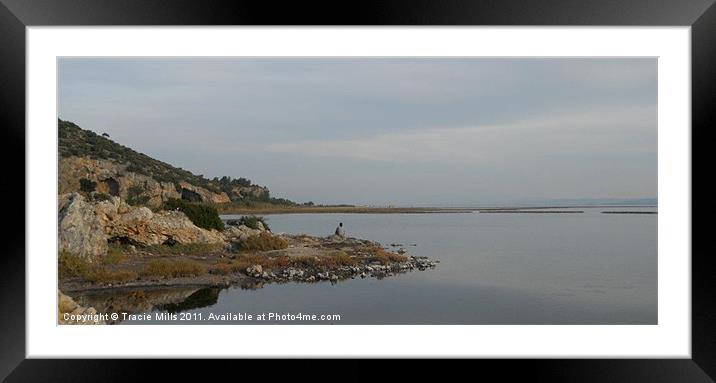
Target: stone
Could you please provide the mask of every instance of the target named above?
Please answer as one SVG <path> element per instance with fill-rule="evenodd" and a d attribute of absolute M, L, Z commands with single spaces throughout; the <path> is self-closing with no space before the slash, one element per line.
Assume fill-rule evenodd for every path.
<path fill-rule="evenodd" d="M 260 275 L 263 273 L 263 269 L 261 265 L 257 264 L 255 265 L 250 266 L 246 269 L 246 273 L 253 276 L 256 275 Z"/>
<path fill-rule="evenodd" d="M 101 221 L 97 216 L 94 208 L 90 203 L 86 202 L 83 196 L 78 193 L 62 194 L 58 199 L 58 234 L 59 250 L 68 252 L 82 257 L 91 262 L 107 254 L 107 237 Z"/>
<path fill-rule="evenodd" d="M 186 199 L 190 201 L 200 202 L 221 203 L 227 203 L 231 201 L 229 197 L 225 192 L 217 193 L 212 192 L 204 188 L 190 184 L 187 182 L 183 181 L 179 183 L 180 191 L 182 199 Z"/>
<path fill-rule="evenodd" d="M 141 190 L 140 196 L 146 199 L 145 205 L 157 208 L 171 198 L 181 198 L 181 194 L 176 189 L 173 183 L 160 182 L 150 177 L 127 170 L 127 165 L 118 163 L 111 160 L 72 156 L 59 158 L 59 179 L 58 186 L 60 195 L 80 191 L 80 179 L 87 179 L 96 183 L 96 191 L 104 194 L 121 198 L 127 200 L 130 195 L 130 190 Z"/>
<path fill-rule="evenodd" d="M 104 320 L 99 319 L 95 321 L 90 319 L 99 314 L 96 309 L 92 307 L 84 307 L 78 304 L 70 297 L 58 290 L 58 324 L 63 325 L 67 324 L 82 325 L 99 325 L 106 324 Z M 78 320 L 72 318 L 81 318 L 82 315 L 91 320 Z M 67 319 L 65 314 L 68 314 Z"/>

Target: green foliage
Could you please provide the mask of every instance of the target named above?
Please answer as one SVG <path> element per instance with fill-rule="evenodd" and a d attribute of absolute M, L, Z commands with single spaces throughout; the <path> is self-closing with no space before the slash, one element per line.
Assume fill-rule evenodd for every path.
<path fill-rule="evenodd" d="M 210 229 L 224 230 L 224 225 L 218 214 L 216 208 L 209 206 L 196 203 L 192 203 L 178 199 L 171 199 L 164 203 L 163 209 L 168 210 L 177 210 L 181 211 L 197 226 L 205 229 L 212 230 Z"/>
<path fill-rule="evenodd" d="M 143 194 L 144 191 L 142 187 L 134 185 L 130 187 L 127 192 L 127 198 L 126 200 L 129 205 L 135 206 L 139 206 L 144 205 L 149 201 L 149 197 Z"/>
<path fill-rule="evenodd" d="M 97 186 L 96 182 L 83 178 L 79 179 L 80 185 L 80 189 L 81 191 L 86 193 L 90 193 L 95 191 Z"/>
<path fill-rule="evenodd" d="M 252 216 L 243 216 L 237 220 L 228 220 L 226 224 L 237 226 L 243 225 L 248 227 L 252 229 L 259 229 L 258 223 L 260 222 L 266 230 L 270 230 L 265 218 L 263 217 L 251 215 Z"/>

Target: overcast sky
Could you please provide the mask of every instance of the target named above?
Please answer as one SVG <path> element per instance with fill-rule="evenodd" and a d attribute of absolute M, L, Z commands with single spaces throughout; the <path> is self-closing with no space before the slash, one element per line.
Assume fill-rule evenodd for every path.
<path fill-rule="evenodd" d="M 270 188 L 272 195 L 302 202 L 376 204 L 474 204 L 509 203 L 539 199 L 601 198 L 657 198 L 657 62 L 655 58 L 633 59 L 348 58 L 124 59 L 59 59 L 59 117 L 98 133 L 109 133 L 113 140 L 158 159 L 209 177 L 220 176 L 245 177 Z"/>

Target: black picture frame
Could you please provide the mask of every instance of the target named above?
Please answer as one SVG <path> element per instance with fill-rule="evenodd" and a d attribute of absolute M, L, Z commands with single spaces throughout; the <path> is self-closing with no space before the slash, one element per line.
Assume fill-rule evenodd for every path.
<path fill-rule="evenodd" d="M 5 250 L 0 259 L 0 293 L 6 313 L 0 316 L 0 379 L 16 382 L 39 381 L 108 381 L 136 379 L 169 379 L 170 371 L 184 372 L 168 365 L 169 361 L 55 360 L 25 359 L 25 229 L 25 206 L 31 203 L 25 196 L 25 151 L 25 50 L 27 26 L 159 25 L 521 25 L 690 26 L 692 34 L 692 206 L 698 206 L 692 212 L 692 359 L 607 360 L 482 360 L 470 362 L 470 369 L 481 375 L 495 371 L 507 379 L 519 377 L 550 381 L 604 381 L 617 382 L 694 381 L 707 382 L 716 380 L 716 271 L 709 258 L 715 254 L 713 242 L 707 241 L 708 190 L 706 186 L 710 156 L 705 147 L 713 141 L 714 103 L 716 95 L 716 9 L 713 0 L 631 0 L 467 1 L 377 1 L 325 2 L 209 2 L 178 0 L 0 0 L 0 113 L 4 135 L 2 157 L 4 179 L 2 185 L 5 216 L 13 219 L 4 232 Z M 252 370 L 230 364 L 212 363 L 205 367 L 208 372 L 226 368 L 243 379 L 290 373 L 297 368 L 305 371 L 306 365 L 281 361 L 288 367 Z M 366 361 L 344 362 L 340 368 L 343 376 L 362 374 L 385 362 Z"/>

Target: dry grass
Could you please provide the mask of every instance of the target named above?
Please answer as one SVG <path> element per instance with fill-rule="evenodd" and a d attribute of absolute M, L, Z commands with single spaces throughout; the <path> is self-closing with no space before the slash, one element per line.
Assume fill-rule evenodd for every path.
<path fill-rule="evenodd" d="M 138 277 L 137 273 L 129 270 L 111 270 L 102 266 L 101 264 L 94 264 L 76 255 L 65 252 L 60 252 L 58 259 L 58 272 L 60 280 L 71 278 L 78 278 L 93 283 L 118 283 L 136 280 Z"/>
<path fill-rule="evenodd" d="M 199 262 L 186 260 L 155 260 L 147 264 L 141 272 L 141 276 L 151 278 L 158 278 L 162 279 L 169 278 L 188 277 L 201 276 L 207 272 L 206 268 Z"/>
<path fill-rule="evenodd" d="M 293 259 L 294 263 L 310 267 L 323 269 L 326 268 L 331 268 L 345 266 L 353 266 L 357 264 L 357 261 L 344 252 L 336 250 L 320 256 L 301 256 Z"/>
<path fill-rule="evenodd" d="M 116 244 L 109 244 L 107 255 L 100 259 L 100 263 L 104 265 L 114 265 L 122 263 L 126 261 L 127 257 L 125 253 L 125 249 L 120 245 Z"/>
<path fill-rule="evenodd" d="M 222 244 L 191 243 L 189 244 L 176 244 L 171 246 L 167 245 L 153 245 L 144 247 L 143 250 L 156 255 L 178 255 L 182 254 L 191 255 L 200 255 L 214 253 L 222 250 Z"/>
<path fill-rule="evenodd" d="M 254 265 L 261 265 L 265 269 L 279 269 L 291 266 L 291 259 L 287 256 L 278 256 L 274 257 L 264 256 L 257 254 L 249 253 L 251 254 L 239 254 L 232 263 L 236 270 L 244 270 L 248 267 Z"/>
<path fill-rule="evenodd" d="M 244 240 L 239 243 L 239 249 L 243 251 L 261 251 L 280 250 L 288 247 L 288 242 L 282 238 L 264 232 L 258 235 L 252 236 Z"/>
<path fill-rule="evenodd" d="M 98 268 L 93 269 L 90 273 L 86 275 L 85 280 L 94 283 L 101 283 L 105 284 L 110 283 L 119 283 L 133 281 L 138 279 L 138 275 L 136 272 L 129 270 L 112 270 L 100 267 L 96 267 Z"/>
<path fill-rule="evenodd" d="M 378 246 L 372 246 L 366 251 L 371 255 L 367 256 L 369 261 L 378 261 L 385 265 L 392 263 L 399 262 L 404 262 L 408 260 L 409 257 L 386 251 Z"/>
<path fill-rule="evenodd" d="M 75 277 L 84 278 L 94 266 L 86 260 L 78 256 L 65 251 L 60 251 L 58 258 L 58 273 L 60 279 L 66 279 Z"/>

